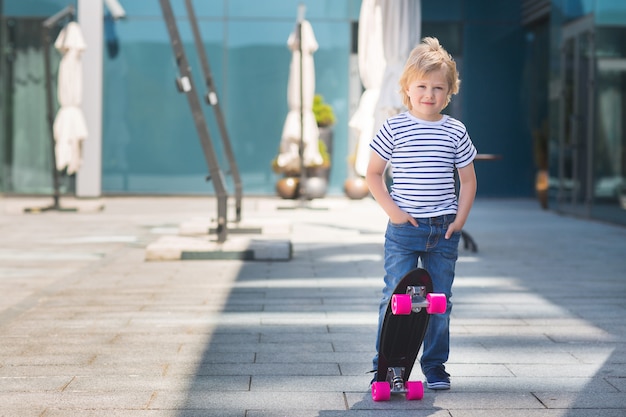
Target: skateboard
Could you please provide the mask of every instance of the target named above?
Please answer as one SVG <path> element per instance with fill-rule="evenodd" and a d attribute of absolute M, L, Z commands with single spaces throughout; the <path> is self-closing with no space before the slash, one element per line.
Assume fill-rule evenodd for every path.
<path fill-rule="evenodd" d="M 447 308 L 447 302 L 445 294 L 433 293 L 433 287 L 431 277 L 425 269 L 418 268 L 409 272 L 404 276 L 396 287 L 387 308 L 381 329 L 377 375 L 377 381 L 372 383 L 371 392 L 374 401 L 386 401 L 390 399 L 391 394 L 405 394 L 407 400 L 418 400 L 423 398 L 424 389 L 421 381 L 407 381 L 410 375 L 425 335 L 430 315 L 444 313 Z"/>

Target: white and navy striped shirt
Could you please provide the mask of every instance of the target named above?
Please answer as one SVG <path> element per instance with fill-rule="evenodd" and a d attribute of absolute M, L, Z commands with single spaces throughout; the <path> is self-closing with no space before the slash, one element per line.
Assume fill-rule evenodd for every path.
<path fill-rule="evenodd" d="M 463 123 L 444 114 L 441 120 L 435 122 L 418 119 L 408 112 L 404 112 L 388 119 L 383 125 L 371 142 L 370 147 L 385 160 L 391 161 L 393 184 L 391 190 L 391 197 L 402 210 L 417 218 L 432 217 L 448 214 L 456 214 L 458 205 L 455 190 L 455 169 L 464 167 L 472 162 L 477 152 Z"/>

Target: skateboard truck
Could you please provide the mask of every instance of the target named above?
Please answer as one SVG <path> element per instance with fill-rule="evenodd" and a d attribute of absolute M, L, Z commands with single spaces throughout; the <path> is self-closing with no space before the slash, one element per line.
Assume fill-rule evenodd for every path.
<path fill-rule="evenodd" d="M 387 380 L 385 381 L 377 381 L 372 384 L 372 397 L 374 401 L 386 401 L 390 399 L 391 394 L 405 394 L 408 401 L 409 400 L 419 400 L 423 398 L 424 392 L 422 381 L 405 381 L 404 379 L 405 367 L 388 367 Z"/>
<path fill-rule="evenodd" d="M 426 290 L 425 286 L 407 286 L 406 294 L 394 294 L 392 297 L 392 311 L 394 315 L 409 315 L 411 312 L 418 313 L 425 307 L 428 314 L 444 314 L 447 308 L 447 302 L 445 294 L 435 293 L 431 293 L 425 294 Z"/>
<path fill-rule="evenodd" d="M 395 393 L 396 392 L 404 392 L 405 390 L 403 376 L 404 372 L 404 368 L 398 367 L 392 367 L 394 368 L 389 368 L 388 373 L 388 379 L 391 379 L 392 383 L 391 385 L 392 387 L 391 391 Z"/>

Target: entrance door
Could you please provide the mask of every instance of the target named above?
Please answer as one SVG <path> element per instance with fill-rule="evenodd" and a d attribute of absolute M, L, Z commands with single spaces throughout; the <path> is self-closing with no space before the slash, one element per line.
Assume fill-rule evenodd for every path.
<path fill-rule="evenodd" d="M 595 63 L 593 36 L 593 16 L 588 16 L 568 24 L 563 28 L 561 50 L 561 72 L 562 88 L 560 112 L 558 173 L 559 177 L 557 199 L 558 209 L 580 215 L 589 216 L 592 198 L 592 147 L 594 111 L 594 88 L 593 84 Z"/>

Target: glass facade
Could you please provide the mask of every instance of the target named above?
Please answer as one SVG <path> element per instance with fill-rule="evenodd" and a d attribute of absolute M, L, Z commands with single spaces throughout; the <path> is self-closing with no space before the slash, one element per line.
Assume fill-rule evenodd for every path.
<path fill-rule="evenodd" d="M 122 21 L 105 20 L 107 54 L 104 63 L 103 191 L 113 193 L 205 194 L 213 189 L 205 180 L 208 170 L 186 98 L 173 87 L 178 70 L 158 2 L 124 1 L 128 17 Z M 194 7 L 233 148 L 246 194 L 273 194 L 277 176 L 271 169 L 271 162 L 277 153 L 287 111 L 287 83 L 291 54 L 286 41 L 294 29 L 299 1 L 241 1 L 195 2 Z M 347 171 L 346 163 L 349 111 L 347 101 L 352 22 L 357 19 L 360 3 L 355 1 L 310 1 L 306 3 L 306 18 L 311 22 L 320 48 L 314 54 L 316 70 L 316 90 L 333 108 L 339 121 L 334 127 L 335 142 L 332 165 L 333 184 L 340 184 Z M 183 1 L 171 1 L 196 86 L 204 93 L 203 79 Z M 226 161 L 213 109 L 207 105 L 204 110 L 213 142 L 221 161 Z"/>
<path fill-rule="evenodd" d="M 620 1 L 605 1 L 587 2 L 562 0 L 554 3 L 551 18 L 550 122 L 550 206 L 557 210 L 572 214 L 626 224 L 626 133 L 624 129 L 626 88 L 626 4 Z"/>
<path fill-rule="evenodd" d="M 122 0 L 127 18 L 116 21 L 105 15 L 104 28 L 105 49 L 102 148 L 102 193 L 210 194 L 214 189 L 206 180 L 208 170 L 185 96 L 178 93 L 174 85 L 178 72 L 158 1 Z M 275 194 L 274 185 L 279 176 L 273 173 L 270 165 L 277 153 L 287 110 L 287 81 L 291 54 L 285 42 L 294 28 L 299 1 L 210 0 L 193 2 L 207 52 L 246 194 Z M 423 35 L 437 36 L 457 59 L 463 82 L 461 92 L 446 111 L 466 122 L 481 153 L 502 153 L 507 163 L 480 163 L 477 167 L 483 196 L 529 196 L 532 191 L 531 151 L 521 115 L 519 99 L 509 100 L 497 118 L 485 110 L 496 94 L 495 88 L 483 88 L 484 83 L 496 84 L 499 93 L 515 97 L 520 95 L 520 50 L 524 47 L 519 24 L 519 7 L 512 2 L 486 7 L 491 2 L 482 0 L 453 0 L 445 2 L 422 0 Z M 344 181 L 350 172 L 349 161 L 354 142 L 348 127 L 359 82 L 354 59 L 357 22 L 360 8 L 360 0 L 306 1 L 306 17 L 312 24 L 320 48 L 314 54 L 316 73 L 316 90 L 334 109 L 337 121 L 333 128 L 333 146 L 329 193 L 341 195 Z M 2 191 L 14 193 L 45 193 L 49 186 L 49 166 L 45 167 L 46 141 L 43 131 L 36 135 L 42 143 L 24 147 L 36 149 L 42 162 L 26 161 L 26 168 L 36 172 L 38 186 L 29 188 L 3 173 Z M 21 21 L 27 16 L 47 17 L 63 5 L 39 0 L 4 0 L 2 21 Z M 202 77 L 183 0 L 171 0 L 197 86 L 202 86 Z M 212 107 L 206 106 L 204 111 L 220 161 L 225 161 Z M 23 146 L 23 138 L 5 129 L 2 147 Z M 30 119 L 45 120 L 45 108 L 35 100 L 28 106 Z M 484 70 L 495 62 L 501 67 L 496 74 Z M 5 166 L 14 171 L 15 160 L 5 160 Z M 507 130 L 506 140 L 502 140 L 501 129 Z M 65 191 L 72 192 L 70 180 Z M 10 117 L 7 109 L 0 117 Z"/>
<path fill-rule="evenodd" d="M 500 154 L 500 162 L 476 162 L 480 197 L 532 197 L 537 169 L 549 167 L 549 205 L 556 210 L 624 222 L 626 148 L 624 129 L 625 38 L 626 4 L 619 0 L 551 0 L 549 14 L 531 23 L 523 22 L 523 0 L 502 2 L 488 0 L 422 0 L 422 36 L 437 36 L 456 59 L 462 80 L 461 92 L 445 111 L 464 121 L 480 153 Z M 186 97 L 175 88 L 178 71 L 159 1 L 121 0 L 127 18 L 115 21 L 106 13 L 104 17 L 103 107 L 102 128 L 102 194 L 213 194 L 213 187 L 207 180 L 208 169 Z M 278 175 L 271 170 L 271 161 L 276 157 L 287 112 L 287 84 L 291 54 L 286 42 L 294 27 L 300 0 L 209 0 L 193 2 L 246 195 L 274 195 Z M 68 5 L 67 0 L 0 0 L 0 127 L 0 192 L 12 194 L 48 194 L 51 189 L 50 139 L 46 119 L 40 25 L 43 20 Z M 332 164 L 328 194 L 342 195 L 355 140 L 347 126 L 360 93 L 354 48 L 361 0 L 311 0 L 303 2 L 320 48 L 315 52 L 316 90 L 333 108 L 338 122 L 333 127 Z M 195 82 L 201 96 L 205 89 L 184 0 L 171 1 Z M 202 106 L 223 171 L 228 168 L 212 106 Z M 63 177 L 62 192 L 73 193 L 73 177 Z M 52 49 L 54 70 L 61 57 Z M 226 185 L 232 190 L 231 178 L 226 174 Z"/>

